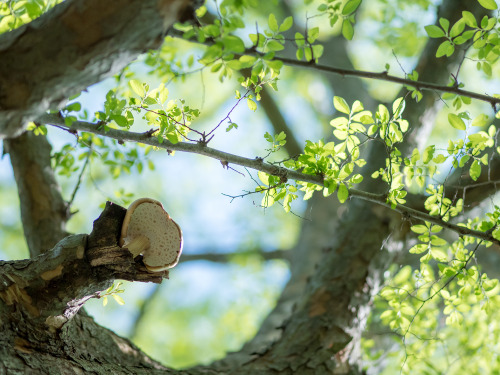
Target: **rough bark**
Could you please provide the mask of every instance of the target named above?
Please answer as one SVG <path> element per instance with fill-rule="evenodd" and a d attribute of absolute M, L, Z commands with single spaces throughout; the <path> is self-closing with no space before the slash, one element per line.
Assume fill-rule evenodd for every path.
<path fill-rule="evenodd" d="M 84 373 L 91 371 L 103 373 L 138 373 L 136 369 L 164 368 L 143 354 L 128 341 L 97 325 L 84 313 L 77 314 L 87 299 L 100 297 L 102 291 L 109 287 L 116 278 L 128 280 L 159 283 L 169 272 L 149 273 L 140 258 L 132 259 L 132 255 L 127 249 L 118 247 L 118 239 L 126 210 L 119 206 L 108 203 L 102 214 L 94 223 L 93 232 L 89 235 L 74 235 L 65 238 L 52 249 L 31 260 L 0 262 L 0 327 L 3 333 L 0 338 L 1 373 L 14 374 L 19 373 L 50 374 Z"/>
<path fill-rule="evenodd" d="M 13 137 L 20 134 L 26 127 L 26 122 L 34 120 L 49 109 L 56 109 L 61 107 L 69 97 L 118 72 L 133 60 L 140 54 L 150 49 L 159 47 L 168 28 L 175 22 L 187 16 L 185 12 L 193 2 L 188 0 L 89 0 L 83 2 L 79 0 L 67 0 L 32 22 L 13 31 L 0 36 L 0 138 Z"/>

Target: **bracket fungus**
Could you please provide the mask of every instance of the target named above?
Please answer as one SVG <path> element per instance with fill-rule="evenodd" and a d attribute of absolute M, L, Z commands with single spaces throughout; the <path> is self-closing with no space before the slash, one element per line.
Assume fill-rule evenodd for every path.
<path fill-rule="evenodd" d="M 140 254 L 143 254 L 143 261 L 147 269 L 152 272 L 158 272 L 166 270 L 173 267 L 177 264 L 181 254 L 183 245 L 182 232 L 178 224 L 170 218 L 169 214 L 165 211 L 161 202 L 148 198 L 142 198 L 133 202 L 129 207 L 126 213 L 122 226 L 121 234 L 119 243 L 121 247 L 125 247 L 132 253 L 134 258 Z"/>

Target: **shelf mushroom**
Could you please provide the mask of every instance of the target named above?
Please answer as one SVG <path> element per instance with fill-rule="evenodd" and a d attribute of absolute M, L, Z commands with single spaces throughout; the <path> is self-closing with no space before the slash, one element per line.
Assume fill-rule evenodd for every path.
<path fill-rule="evenodd" d="M 125 247 L 132 253 L 134 258 L 139 254 L 143 254 L 143 261 L 147 269 L 152 272 L 158 272 L 166 270 L 173 267 L 177 264 L 181 254 L 183 245 L 182 236 L 182 232 L 178 224 L 173 221 L 163 207 L 161 202 L 148 198 L 142 198 L 133 202 L 129 207 L 126 213 L 122 226 L 121 234 L 119 243 L 121 247 Z"/>

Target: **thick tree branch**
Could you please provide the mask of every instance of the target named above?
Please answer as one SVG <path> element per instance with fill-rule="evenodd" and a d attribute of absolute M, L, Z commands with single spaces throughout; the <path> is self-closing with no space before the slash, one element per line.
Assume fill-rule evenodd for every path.
<path fill-rule="evenodd" d="M 44 324 L 52 329 L 59 329 L 72 318 L 89 298 L 98 297 L 100 292 L 109 287 L 116 278 L 132 281 L 147 281 L 159 283 L 169 272 L 149 273 L 139 259 L 136 263 L 128 250 L 118 246 L 118 239 L 126 209 L 119 206 L 108 203 L 102 214 L 94 223 L 93 232 L 89 235 L 76 235 L 67 237 L 61 241 L 52 249 L 33 259 L 18 261 L 0 262 L 0 294 L 1 314 L 13 314 L 20 311 L 29 315 L 31 324 Z"/>
<path fill-rule="evenodd" d="M 2 56 L 0 63 L 0 138 L 18 136 L 25 128 L 26 122 L 35 119 L 47 110 L 61 107 L 68 97 L 114 74 L 131 62 L 140 54 L 150 49 L 159 47 L 168 28 L 175 22 L 181 20 L 187 8 L 194 1 L 184 0 L 122 0 L 118 2 L 110 0 L 67 0 L 32 22 L 13 31 L 0 36 L 0 52 Z"/>
<path fill-rule="evenodd" d="M 70 128 L 66 126 L 62 117 L 57 114 L 47 114 L 41 117 L 41 121 L 45 124 L 57 125 L 73 131 L 85 131 L 122 141 L 131 141 L 151 145 L 162 149 L 193 153 L 205 156 L 221 161 L 246 167 L 280 177 L 285 180 L 290 179 L 311 183 L 323 186 L 323 177 L 316 175 L 309 175 L 293 170 L 267 163 L 258 158 L 250 159 L 211 148 L 200 143 L 196 144 L 183 142 L 173 144 L 165 139 L 160 143 L 157 138 L 148 133 L 135 133 L 116 129 L 100 130 L 100 125 L 81 121 L 74 121 Z M 437 216 L 432 216 L 428 214 L 403 205 L 391 206 L 384 194 L 377 194 L 352 188 L 349 191 L 349 197 L 357 198 L 389 208 L 401 213 L 408 217 L 423 220 L 443 227 L 462 235 L 470 236 L 500 245 L 500 241 L 496 239 L 488 232 L 482 232 L 453 224 L 446 221 Z"/>
<path fill-rule="evenodd" d="M 27 132 L 16 138 L 4 140 L 5 151 L 9 153 L 18 189 L 24 234 L 32 258 L 51 248 L 66 235 L 65 228 L 66 223 L 69 218 L 69 209 L 63 199 L 52 169 L 50 155 L 51 147 L 45 136 L 36 136 L 31 132 Z"/>

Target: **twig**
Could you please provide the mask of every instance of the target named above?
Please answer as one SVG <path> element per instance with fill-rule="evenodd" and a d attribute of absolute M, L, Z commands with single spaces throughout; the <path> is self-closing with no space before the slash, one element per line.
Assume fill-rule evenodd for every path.
<path fill-rule="evenodd" d="M 71 207 L 81 184 L 82 178 L 88 165 L 89 164 L 91 155 L 93 151 L 90 143 L 89 148 L 89 150 L 85 161 L 80 173 L 78 177 L 78 179 L 73 191 L 70 199 L 67 204 L 68 207 Z"/>

